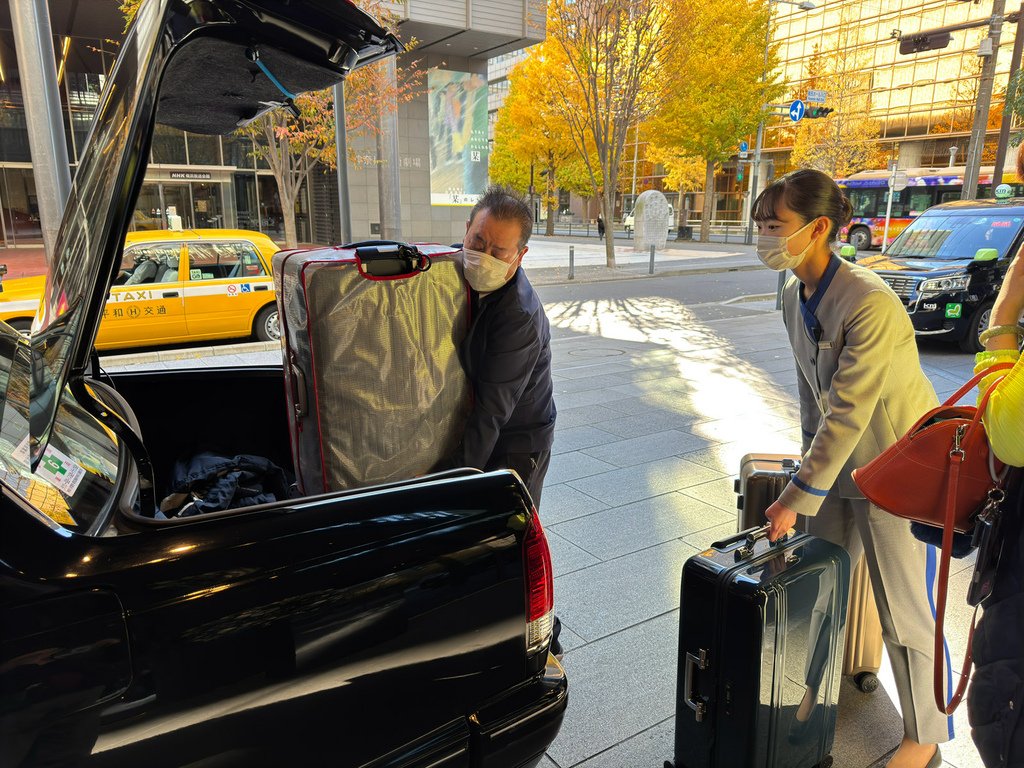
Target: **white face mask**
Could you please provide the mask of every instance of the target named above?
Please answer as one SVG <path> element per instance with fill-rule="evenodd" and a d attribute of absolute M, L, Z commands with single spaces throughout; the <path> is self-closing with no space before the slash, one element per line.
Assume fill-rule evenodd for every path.
<path fill-rule="evenodd" d="M 466 279 L 474 290 L 483 293 L 492 292 L 502 287 L 508 280 L 507 276 L 511 265 L 489 254 L 462 247 L 464 272 Z"/>
<path fill-rule="evenodd" d="M 758 235 L 756 243 L 756 249 L 758 257 L 766 267 L 775 271 L 792 270 L 801 264 L 811 249 L 814 243 L 814 238 L 798 255 L 791 254 L 787 246 L 788 241 L 813 225 L 813 220 L 789 236 Z"/>

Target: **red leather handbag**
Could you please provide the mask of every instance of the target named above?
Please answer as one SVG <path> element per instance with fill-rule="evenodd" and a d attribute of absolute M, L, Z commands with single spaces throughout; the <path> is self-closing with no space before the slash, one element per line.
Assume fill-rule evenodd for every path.
<path fill-rule="evenodd" d="M 972 643 L 976 614 L 972 620 L 963 667 L 956 691 L 947 703 L 943 695 L 944 657 L 943 626 L 954 531 L 964 533 L 973 528 L 975 516 L 988 504 L 998 504 L 1003 496 L 1001 485 L 1006 470 L 991 453 L 981 420 L 989 398 L 1000 380 L 990 386 L 977 407 L 955 405 L 985 377 L 997 371 L 1013 368 L 1013 363 L 995 365 L 976 375 L 940 406 L 928 412 L 898 441 L 865 466 L 854 470 L 853 478 L 859 489 L 871 503 L 896 516 L 942 528 L 943 532 L 936 611 L 934 696 L 938 710 L 951 715 L 959 704 L 965 691 L 972 662 Z"/>

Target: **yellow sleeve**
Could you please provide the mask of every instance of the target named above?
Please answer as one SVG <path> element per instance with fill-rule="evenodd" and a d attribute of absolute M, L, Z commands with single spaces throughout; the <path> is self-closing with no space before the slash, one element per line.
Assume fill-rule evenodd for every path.
<path fill-rule="evenodd" d="M 984 417 L 986 432 L 995 455 L 1004 463 L 1014 466 L 1024 466 L 1024 358 L 1015 350 L 1001 350 L 993 352 L 980 352 L 976 357 L 975 373 L 979 373 L 995 363 L 1014 362 L 1014 367 L 986 377 L 979 385 L 979 399 L 999 376 L 1006 376 L 991 395 Z"/>

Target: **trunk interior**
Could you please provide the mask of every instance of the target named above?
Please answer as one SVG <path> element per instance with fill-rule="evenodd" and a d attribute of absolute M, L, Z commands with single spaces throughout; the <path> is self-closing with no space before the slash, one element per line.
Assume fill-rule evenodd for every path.
<path fill-rule="evenodd" d="M 112 384 L 130 405 L 139 423 L 142 438 L 149 451 L 155 474 L 157 500 L 166 495 L 174 461 L 205 450 L 231 455 L 242 453 L 266 457 L 294 477 L 286 408 L 283 373 L 277 366 L 216 369 L 126 372 L 110 374 Z M 180 419 L 187 413 L 187 423 Z"/>

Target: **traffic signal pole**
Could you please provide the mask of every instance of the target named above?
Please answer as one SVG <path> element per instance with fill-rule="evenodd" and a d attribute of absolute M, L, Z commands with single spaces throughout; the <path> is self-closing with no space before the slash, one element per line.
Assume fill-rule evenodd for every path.
<path fill-rule="evenodd" d="M 967 160 L 961 196 L 963 200 L 976 200 L 982 155 L 984 147 L 1002 24 L 1004 19 L 1005 0 L 994 0 L 992 16 L 990 20 L 988 41 L 991 45 L 990 53 L 986 56 L 982 69 L 976 108 L 967 155 Z"/>
<path fill-rule="evenodd" d="M 997 151 L 993 173 L 992 185 L 993 189 L 1002 183 L 1009 135 L 1012 119 L 1011 112 L 1004 102 L 1000 131 L 997 146 Z M 1019 70 L 1024 48 L 1024 35 L 1019 25 L 1016 33 L 1009 71 L 1009 78 L 1013 78 L 1014 74 Z M 1020 18 L 1024 16 L 1024 2 L 1022 2 L 1021 7 L 1017 15 L 1018 23 Z M 1024 180 L 1018 178 L 1019 182 Z"/>

